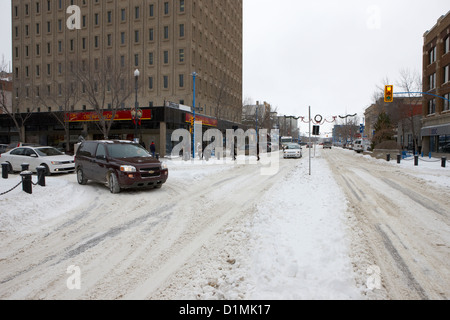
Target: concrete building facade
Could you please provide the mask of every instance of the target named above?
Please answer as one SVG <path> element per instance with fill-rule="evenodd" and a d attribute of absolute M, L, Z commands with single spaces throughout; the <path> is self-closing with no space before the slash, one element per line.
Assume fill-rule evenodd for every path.
<path fill-rule="evenodd" d="M 107 74 L 114 73 L 117 78 L 117 87 L 127 90 L 119 109 L 132 110 L 135 106 L 135 84 L 137 83 L 137 100 L 141 108 L 165 107 L 172 104 L 192 107 L 194 98 L 194 83 L 192 74 L 196 71 L 195 98 L 197 114 L 229 122 L 240 122 L 242 110 L 242 81 L 243 13 L 242 0 L 132 0 L 128 1 L 114 0 L 12 0 L 12 22 L 14 95 L 17 102 L 15 106 L 19 112 L 52 112 L 56 111 L 85 112 L 92 110 L 92 102 L 88 94 L 89 86 L 101 86 L 101 79 L 88 84 L 73 75 L 93 73 L 100 79 L 103 72 Z M 63 97 L 68 90 L 76 96 L 69 110 L 65 109 L 62 102 L 58 105 L 45 103 L 46 97 Z M 104 86 L 109 88 L 105 91 L 106 100 L 114 101 L 114 80 L 106 79 Z M 135 79 L 134 72 L 139 69 L 139 77 Z"/>

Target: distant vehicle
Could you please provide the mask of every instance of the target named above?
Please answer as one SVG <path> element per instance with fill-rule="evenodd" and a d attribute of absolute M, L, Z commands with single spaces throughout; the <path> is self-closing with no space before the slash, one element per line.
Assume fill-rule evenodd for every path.
<path fill-rule="evenodd" d="M 104 184 L 110 189 L 111 193 L 119 193 L 121 189 L 140 188 L 161 188 L 168 178 L 168 170 L 166 165 L 157 159 L 153 158 L 151 154 L 139 144 L 129 141 L 110 140 L 106 141 L 85 141 L 78 147 L 75 159 L 75 164 L 78 184 L 84 185 L 90 180 L 96 181 Z"/>
<path fill-rule="evenodd" d="M 8 145 L 6 144 L 0 144 L 0 154 L 6 152 L 6 151 L 8 147 Z"/>
<path fill-rule="evenodd" d="M 286 144 L 284 149 L 283 152 L 283 158 L 301 158 L 302 156 L 302 149 L 300 145 L 296 143 L 290 143 Z"/>
<path fill-rule="evenodd" d="M 353 146 L 353 150 L 357 152 L 358 153 L 364 152 L 368 150 L 369 144 L 367 140 L 363 139 L 357 139 L 356 141 L 355 139 Z"/>
<path fill-rule="evenodd" d="M 284 148 L 286 144 L 293 143 L 293 138 L 290 136 L 284 136 L 280 138 L 280 143 L 282 148 Z"/>
<path fill-rule="evenodd" d="M 323 144 L 323 149 L 329 148 L 327 149 L 332 149 L 332 143 L 329 141 L 325 141 Z"/>
<path fill-rule="evenodd" d="M 73 156 L 69 156 L 52 147 L 47 146 L 35 147 L 22 146 L 22 147 L 15 148 L 7 152 L 0 155 L 0 162 L 4 163 L 8 163 L 10 172 L 21 171 L 22 167 L 22 164 L 29 164 L 29 171 L 36 172 L 38 166 L 43 166 L 45 169 L 45 174 L 48 175 L 55 173 L 70 173 L 75 171 L 74 158 Z"/>

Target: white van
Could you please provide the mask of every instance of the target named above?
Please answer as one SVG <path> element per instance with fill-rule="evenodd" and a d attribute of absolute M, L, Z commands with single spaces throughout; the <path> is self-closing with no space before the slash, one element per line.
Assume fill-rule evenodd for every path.
<path fill-rule="evenodd" d="M 361 139 L 357 139 L 356 141 L 355 139 L 353 146 L 353 150 L 359 153 L 367 151 L 368 147 L 369 144 L 367 140 Z"/>

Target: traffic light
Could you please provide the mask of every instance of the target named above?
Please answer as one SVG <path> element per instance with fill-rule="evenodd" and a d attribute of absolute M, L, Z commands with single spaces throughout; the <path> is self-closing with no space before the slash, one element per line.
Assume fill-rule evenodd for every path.
<path fill-rule="evenodd" d="M 391 85 L 386 85 L 385 87 L 384 102 L 388 103 L 392 103 L 393 101 L 393 86 Z"/>

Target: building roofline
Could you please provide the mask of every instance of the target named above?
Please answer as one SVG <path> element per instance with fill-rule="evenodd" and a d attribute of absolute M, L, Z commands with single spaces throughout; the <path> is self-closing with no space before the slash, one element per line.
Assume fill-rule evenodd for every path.
<path fill-rule="evenodd" d="M 450 15 L 450 9 L 445 15 L 441 15 L 438 19 L 435 25 L 430 29 L 426 31 L 425 32 L 423 35 L 424 38 L 431 32 L 436 28 L 438 27 L 439 23 L 443 20 L 448 16 Z"/>

